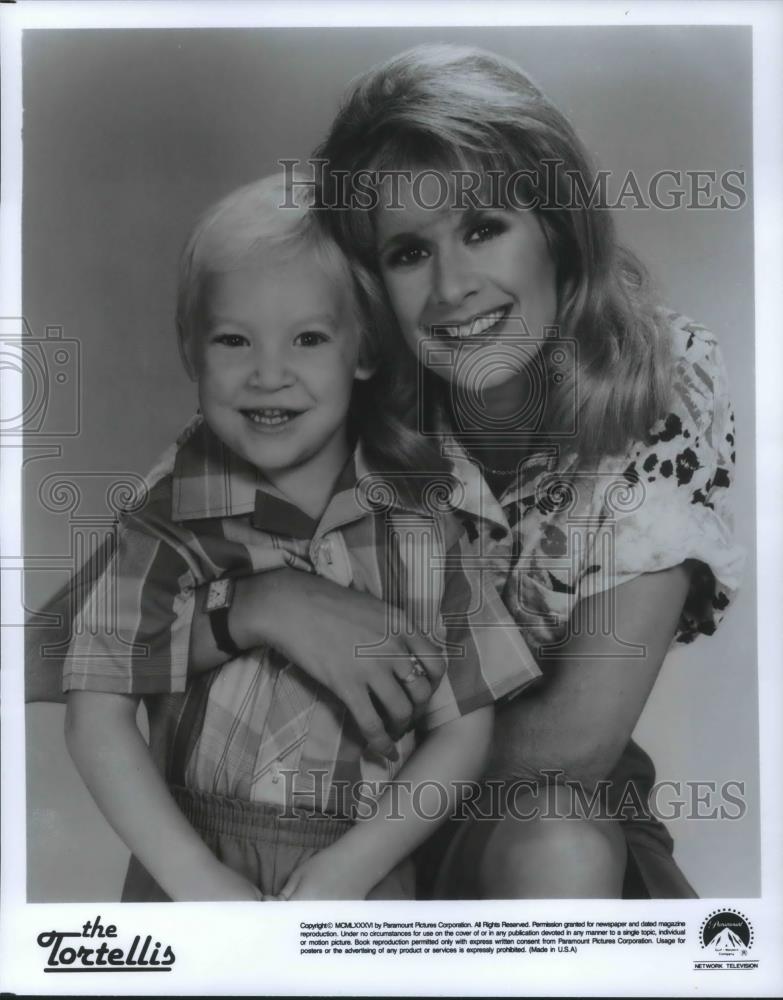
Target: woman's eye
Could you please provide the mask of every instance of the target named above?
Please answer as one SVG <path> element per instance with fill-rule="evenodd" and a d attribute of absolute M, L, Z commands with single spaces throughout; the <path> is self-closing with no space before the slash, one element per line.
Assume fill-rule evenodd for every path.
<path fill-rule="evenodd" d="M 308 347 L 314 347 L 326 342 L 329 340 L 327 335 L 317 331 L 306 331 L 299 334 L 295 339 L 294 343 L 299 346 Z"/>
<path fill-rule="evenodd" d="M 386 257 L 386 265 L 393 268 L 398 267 L 409 267 L 414 266 L 423 260 L 429 255 L 422 247 L 412 246 L 397 249 Z"/>
<path fill-rule="evenodd" d="M 468 232 L 466 236 L 466 242 L 471 243 L 481 243 L 492 239 L 500 235 L 506 231 L 506 226 L 500 220 L 487 220 L 472 227 Z"/>

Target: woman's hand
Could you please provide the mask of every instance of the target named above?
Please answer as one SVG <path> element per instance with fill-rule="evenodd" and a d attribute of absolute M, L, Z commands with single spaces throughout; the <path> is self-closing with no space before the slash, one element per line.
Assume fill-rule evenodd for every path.
<path fill-rule="evenodd" d="M 443 676 L 446 663 L 439 649 L 421 634 L 392 635 L 390 606 L 368 594 L 351 590 L 320 577 L 293 570 L 281 570 L 245 579 L 238 584 L 230 619 L 232 635 L 241 648 L 252 643 L 260 606 L 266 604 L 266 641 L 334 694 L 349 709 L 370 748 L 396 760 L 394 741 L 413 725 L 417 711 L 426 704 Z M 412 655 L 427 672 L 422 676 L 412 675 Z M 279 574 L 275 588 L 269 588 L 270 578 Z"/>
<path fill-rule="evenodd" d="M 265 644 L 273 647 L 333 693 L 349 710 L 370 748 L 394 760 L 397 756 L 393 741 L 409 729 L 441 680 L 447 663 L 437 645 L 417 632 L 393 634 L 391 608 L 377 599 L 309 573 L 285 568 L 238 579 L 229 617 L 229 630 L 234 641 L 242 650 Z M 193 621 L 191 648 L 191 668 L 195 673 L 215 666 L 228 659 L 215 646 L 206 614 L 198 610 Z M 416 676 L 410 656 L 414 656 L 426 673 Z"/>

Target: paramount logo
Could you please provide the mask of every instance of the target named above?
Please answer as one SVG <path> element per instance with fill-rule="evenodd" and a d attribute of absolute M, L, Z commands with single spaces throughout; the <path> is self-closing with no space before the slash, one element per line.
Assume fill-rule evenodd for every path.
<path fill-rule="evenodd" d="M 746 945 L 731 928 L 726 927 L 707 944 L 707 949 L 712 951 L 719 955 L 734 956 L 741 953 L 746 953 Z"/>
<path fill-rule="evenodd" d="M 709 960 L 698 961 L 694 962 L 694 968 L 702 971 L 719 970 L 754 970 L 758 968 L 758 960 L 747 957 L 753 945 L 753 929 L 748 919 L 741 912 L 734 910 L 724 909 L 711 912 L 701 925 L 701 946 L 706 958 L 709 954 Z"/>

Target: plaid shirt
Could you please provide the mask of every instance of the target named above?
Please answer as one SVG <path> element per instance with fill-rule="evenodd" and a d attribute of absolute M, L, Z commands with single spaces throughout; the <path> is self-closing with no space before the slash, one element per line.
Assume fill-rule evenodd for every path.
<path fill-rule="evenodd" d="M 471 464 L 457 453 L 452 477 L 379 475 L 367 468 L 359 448 L 343 471 L 322 517 L 316 522 L 270 489 L 257 470 L 230 452 L 202 422 L 189 429 L 140 508 L 124 517 L 115 556 L 78 613 L 64 671 L 64 688 L 144 695 L 149 715 L 151 750 L 170 783 L 244 800 L 287 806 L 301 801 L 322 811 L 341 812 L 347 806 L 340 789 L 355 789 L 357 781 L 383 781 L 392 776 L 415 747 L 411 734 L 399 742 L 400 763 L 393 765 L 368 750 L 346 708 L 306 674 L 272 650 L 262 646 L 188 683 L 187 664 L 196 588 L 209 581 L 287 565 L 312 572 L 384 600 L 391 606 L 390 632 L 416 627 L 447 651 L 448 672 L 428 703 L 421 725 L 429 730 L 521 689 L 540 672 L 499 596 L 510 568 L 510 538 L 505 515 Z"/>

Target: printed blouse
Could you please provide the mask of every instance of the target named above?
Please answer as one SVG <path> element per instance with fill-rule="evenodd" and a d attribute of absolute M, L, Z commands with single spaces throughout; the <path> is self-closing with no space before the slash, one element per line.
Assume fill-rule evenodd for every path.
<path fill-rule="evenodd" d="M 512 532 L 516 554 L 514 570 L 506 587 L 505 601 L 532 648 L 564 640 L 576 602 L 634 579 L 641 574 L 665 570 L 692 559 L 691 587 L 673 641 L 688 643 L 701 634 L 713 634 L 740 583 L 745 552 L 733 541 L 733 522 L 729 498 L 735 462 L 735 427 L 721 351 L 714 337 L 704 327 L 676 313 L 667 313 L 672 337 L 673 378 L 669 413 L 654 426 L 646 440 L 634 442 L 622 455 L 600 459 L 590 470 L 577 466 L 574 455 L 559 462 L 555 453 L 531 455 L 519 468 L 515 480 L 499 498 Z"/>

